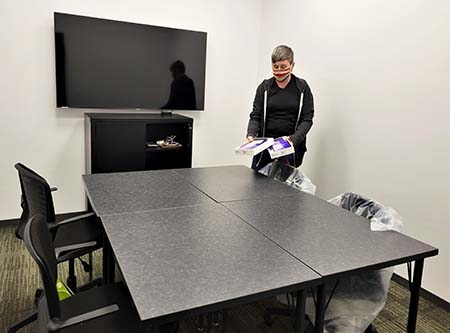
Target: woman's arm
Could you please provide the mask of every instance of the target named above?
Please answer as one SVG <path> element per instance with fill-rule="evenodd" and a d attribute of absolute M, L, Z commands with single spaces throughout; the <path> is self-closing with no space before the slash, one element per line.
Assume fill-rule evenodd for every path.
<path fill-rule="evenodd" d="M 305 87 L 303 98 L 303 103 L 298 124 L 296 130 L 294 134 L 290 136 L 290 138 L 294 145 L 296 147 L 305 140 L 306 136 L 313 124 L 314 111 L 314 107 L 313 96 L 309 86 L 305 81 L 306 86 Z"/>
<path fill-rule="evenodd" d="M 247 138 L 250 137 L 254 138 L 260 135 L 261 126 L 263 114 L 264 94 L 264 85 L 262 82 L 257 88 L 253 104 L 253 109 L 251 113 L 250 112 L 250 117 L 247 130 Z"/>

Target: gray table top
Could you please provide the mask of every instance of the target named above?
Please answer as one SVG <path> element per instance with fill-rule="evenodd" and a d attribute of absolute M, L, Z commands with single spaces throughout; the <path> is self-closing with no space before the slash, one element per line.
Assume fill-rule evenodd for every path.
<path fill-rule="evenodd" d="M 424 257 L 437 254 L 437 249 L 400 233 L 392 231 L 371 231 L 368 220 L 311 195 L 299 192 L 297 196 L 291 196 L 278 199 L 264 199 L 225 203 L 224 205 L 280 246 L 309 266 L 321 275 L 326 276 L 381 266 L 390 266 L 408 261 L 407 258 L 420 256 Z"/>
<path fill-rule="evenodd" d="M 261 198 L 269 197 L 274 198 L 282 196 L 297 194 L 298 190 L 294 189 L 283 183 L 275 181 L 247 167 L 246 166 L 229 166 L 201 168 L 181 169 L 173 170 L 178 174 L 182 176 L 186 181 L 192 184 L 216 201 L 221 202 Z"/>
<path fill-rule="evenodd" d="M 144 211 L 155 209 L 188 206 L 213 202 L 210 198 L 192 185 L 186 182 L 172 170 L 159 170 L 157 171 L 148 171 L 116 173 L 84 175 L 83 178 L 88 196 L 95 212 L 99 216 L 121 213 Z"/>
<path fill-rule="evenodd" d="M 221 205 L 212 203 L 196 206 L 156 210 L 145 212 L 101 216 L 117 261 L 141 319 L 147 320 L 194 309 L 239 299 L 262 293 L 269 296 L 289 290 L 299 289 L 304 283 L 316 282 L 321 277 Z"/>

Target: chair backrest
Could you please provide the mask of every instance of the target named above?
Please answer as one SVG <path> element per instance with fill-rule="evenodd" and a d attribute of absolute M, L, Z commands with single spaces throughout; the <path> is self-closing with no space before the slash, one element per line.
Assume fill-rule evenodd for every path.
<path fill-rule="evenodd" d="M 35 172 L 21 163 L 17 163 L 15 167 L 18 171 L 20 184 L 22 192 L 22 206 L 23 212 L 16 231 L 16 236 L 19 238 L 23 238 L 23 233 L 24 227 L 30 217 L 38 214 L 43 216 L 48 223 L 55 222 L 55 214 L 53 201 L 50 187 L 46 180 Z"/>
<path fill-rule="evenodd" d="M 48 312 L 50 319 L 55 319 L 61 317 L 60 303 L 56 287 L 57 275 L 57 261 L 51 233 L 50 232 L 45 218 L 41 215 L 35 215 L 30 218 L 26 224 L 24 232 L 24 243 L 31 255 L 38 265 L 42 280 L 48 308 Z"/>
<path fill-rule="evenodd" d="M 292 166 L 287 163 L 287 160 L 275 160 L 272 164 L 272 168 L 270 173 L 268 176 L 271 178 L 281 181 L 281 182 L 285 182 L 289 177 L 296 169 L 296 168 Z"/>
<path fill-rule="evenodd" d="M 355 193 L 347 192 L 342 195 L 342 199 L 340 204 L 340 208 L 341 207 L 354 213 L 365 218 L 370 220 L 382 207 L 378 203 L 371 199 L 365 197 L 361 195 Z"/>

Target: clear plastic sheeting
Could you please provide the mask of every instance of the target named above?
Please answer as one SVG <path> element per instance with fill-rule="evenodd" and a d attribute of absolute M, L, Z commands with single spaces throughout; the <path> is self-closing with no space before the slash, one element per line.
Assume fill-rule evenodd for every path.
<path fill-rule="evenodd" d="M 338 283 L 325 313 L 324 328 L 324 332 L 329 333 L 363 333 L 374 320 L 384 307 L 386 302 L 390 281 L 395 268 L 387 268 L 371 272 L 359 274 L 339 279 Z M 315 317 L 315 307 L 313 298 L 311 295 L 306 298 L 306 312 L 313 321 Z M 333 285 L 326 290 L 327 300 L 328 300 L 335 285 Z"/>
<path fill-rule="evenodd" d="M 333 294 L 325 314 L 324 332 L 329 332 L 362 333 L 373 321 L 384 307 L 387 297 L 390 282 L 394 269 L 392 267 L 371 272 L 363 273 L 339 279 L 337 285 L 333 285 L 326 291 L 327 299 Z M 402 224 L 402 220 L 399 214 L 392 208 L 386 207 L 375 201 L 354 193 L 345 193 L 328 201 L 365 218 L 371 223 L 371 230 L 394 230 L 399 231 Z M 311 318 L 315 318 L 315 309 L 313 297 L 307 297 L 306 312 Z M 331 292 L 335 286 L 334 294 Z"/>
<path fill-rule="evenodd" d="M 372 231 L 392 230 L 399 231 L 403 223 L 402 218 L 393 208 L 384 206 L 376 201 L 354 193 L 347 192 L 329 200 L 330 203 L 348 210 L 369 220 Z"/>
<path fill-rule="evenodd" d="M 314 195 L 316 191 L 316 187 L 311 181 L 303 172 L 298 169 L 291 166 L 280 161 L 276 160 L 259 170 L 260 173 L 265 175 L 278 181 L 283 182 L 292 187 L 301 191 Z"/>

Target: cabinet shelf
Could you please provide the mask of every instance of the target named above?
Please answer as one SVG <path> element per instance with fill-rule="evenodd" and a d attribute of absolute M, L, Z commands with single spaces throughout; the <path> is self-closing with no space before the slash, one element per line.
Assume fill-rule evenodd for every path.
<path fill-rule="evenodd" d="M 150 148 L 152 147 L 146 147 L 146 153 L 157 153 L 162 152 L 179 151 L 185 149 L 184 147 L 165 148 L 158 147 Z"/>
<path fill-rule="evenodd" d="M 192 164 L 192 138 L 193 118 L 177 115 L 163 116 L 159 114 L 122 114 L 86 113 L 85 118 L 86 146 L 86 173 L 93 173 L 124 172 L 131 171 L 152 170 L 176 168 L 190 168 Z M 163 139 L 170 136 L 174 136 L 176 141 L 183 146 L 173 148 L 147 147 L 148 143 Z"/>

